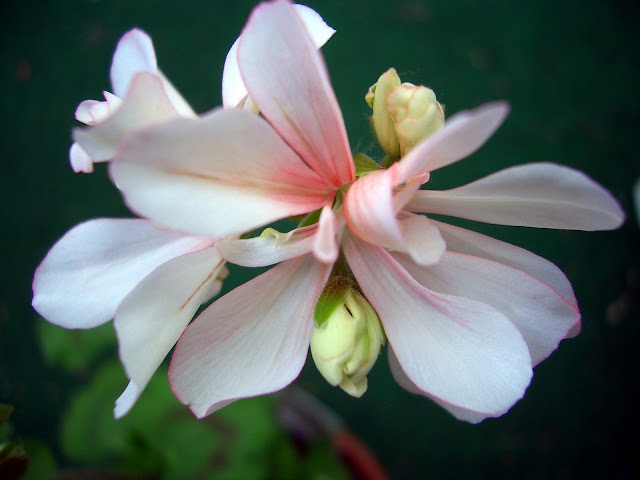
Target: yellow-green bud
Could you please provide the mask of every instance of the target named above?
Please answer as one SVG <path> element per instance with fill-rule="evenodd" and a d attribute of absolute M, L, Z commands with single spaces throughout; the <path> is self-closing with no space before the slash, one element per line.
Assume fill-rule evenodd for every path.
<path fill-rule="evenodd" d="M 395 158 L 399 158 L 401 153 L 400 146 L 392 119 L 389 113 L 387 101 L 387 97 L 393 90 L 401 85 L 400 79 L 395 69 L 391 68 L 380 76 L 377 83 L 371 87 L 365 97 L 365 100 L 373 110 L 373 114 L 371 118 L 371 123 L 373 131 L 382 149 L 390 156 Z"/>
<path fill-rule="evenodd" d="M 437 101 L 434 91 L 424 86 L 416 86 L 409 83 L 404 83 L 392 91 L 387 97 L 388 109 L 394 125 L 396 134 L 400 145 L 401 155 L 408 153 L 417 143 L 430 136 L 444 126 L 444 108 Z"/>
<path fill-rule="evenodd" d="M 392 68 L 383 74 L 375 85 L 370 88 L 365 99 L 373 111 L 371 122 L 374 133 L 383 150 L 391 157 L 396 159 L 408 153 L 416 144 L 433 134 L 444 125 L 444 108 L 437 100 L 433 91 L 427 87 L 414 85 L 409 83 L 401 83 L 396 71 Z"/>
<path fill-rule="evenodd" d="M 376 312 L 366 299 L 349 285 L 342 291 L 325 291 L 326 295 L 319 300 L 319 306 L 316 311 L 316 322 L 312 331 L 310 347 L 313 359 L 319 371 L 331 385 L 340 387 L 354 397 L 360 397 L 367 389 L 367 375 L 373 366 L 385 341 L 383 330 Z M 318 311 L 322 312 L 319 317 Z"/>

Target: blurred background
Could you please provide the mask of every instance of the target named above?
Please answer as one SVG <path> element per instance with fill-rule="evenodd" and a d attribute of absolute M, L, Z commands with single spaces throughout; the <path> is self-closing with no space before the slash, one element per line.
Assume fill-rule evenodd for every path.
<path fill-rule="evenodd" d="M 558 264 L 571 280 L 583 315 L 583 330 L 538 367 L 526 396 L 506 416 L 473 426 L 458 421 L 430 401 L 405 392 L 392 380 L 384 354 L 371 372 L 368 392 L 358 401 L 325 383 L 310 360 L 296 385 L 334 411 L 348 430 L 371 450 L 391 479 L 534 479 L 637 478 L 640 445 L 636 390 L 639 376 L 640 234 L 630 192 L 640 173 L 638 155 L 640 62 L 639 9 L 633 2 L 588 0 L 543 0 L 514 2 L 507 0 L 320 0 L 308 2 L 337 32 L 323 50 L 354 151 L 375 153 L 363 95 L 385 69 L 394 66 L 403 80 L 432 87 L 449 114 L 495 99 L 507 99 L 513 110 L 502 128 L 475 156 L 434 174 L 430 187 L 454 187 L 511 165 L 546 160 L 580 169 L 609 189 L 627 211 L 628 219 L 619 231 L 590 233 L 540 230 L 456 222 L 528 249 Z M 22 460 L 21 447 L 31 462 L 25 478 L 257 478 L 350 478 L 330 433 L 303 444 L 277 420 L 284 398 L 280 396 L 239 402 L 200 422 L 170 395 L 165 370 L 158 373 L 134 410 L 122 421 L 112 420 L 112 403 L 126 385 L 111 324 L 87 332 L 69 332 L 46 323 L 30 307 L 33 271 L 56 240 L 75 224 L 94 217 L 131 217 L 100 164 L 93 175 L 75 175 L 67 165 L 75 106 L 84 99 L 101 99 L 102 90 L 110 90 L 108 71 L 118 37 L 134 26 L 146 30 L 153 39 L 160 66 L 198 113 L 221 104 L 220 85 L 224 59 L 256 1 L 77 0 L 38 2 L 4 2 L 0 9 L 0 100 L 2 119 L 0 150 L 1 233 L 0 294 L 0 401 L 15 408 L 0 430 L 0 457 Z M 232 268 L 223 293 L 245 281 L 254 272 Z"/>

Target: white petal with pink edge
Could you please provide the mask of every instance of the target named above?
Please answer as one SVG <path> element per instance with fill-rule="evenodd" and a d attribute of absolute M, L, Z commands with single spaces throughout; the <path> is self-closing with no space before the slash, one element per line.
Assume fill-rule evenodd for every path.
<path fill-rule="evenodd" d="M 404 372 L 414 385 L 426 394 L 456 407 L 493 417 L 502 415 L 523 396 L 532 375 L 531 362 L 527 346 L 518 330 L 506 317 L 491 306 L 465 298 L 439 294 L 422 286 L 385 250 L 360 241 L 350 235 L 344 235 L 343 248 L 348 262 L 364 294 L 376 310 L 383 324 L 388 339 Z"/>
<path fill-rule="evenodd" d="M 334 93 L 322 58 L 315 46 L 300 16 L 289 2 L 281 0 L 258 5 L 253 11 L 240 39 L 238 50 L 238 62 L 241 74 L 250 95 L 260 111 L 287 142 L 332 188 L 336 189 L 355 179 L 355 169 L 341 112 Z"/>
<path fill-rule="evenodd" d="M 209 246 L 212 241 L 202 238 L 184 236 L 174 232 L 159 230 L 150 221 L 135 219 L 96 219 L 78 225 L 65 234 L 51 249 L 36 271 L 33 284 L 33 306 L 47 321 L 68 328 L 93 328 L 113 318 L 120 303 L 135 287 L 139 282 L 160 265 L 177 256 Z"/>
<path fill-rule="evenodd" d="M 179 119 L 134 132 L 123 142 L 114 162 L 109 166 L 112 178 L 125 197 L 125 201 L 132 210 L 161 224 L 186 232 L 219 238 L 246 232 L 279 219 L 310 212 L 321 208 L 332 196 L 323 181 L 310 169 L 301 160 L 268 125 L 263 119 L 244 111 L 232 109 L 218 109 L 200 119 Z"/>
<path fill-rule="evenodd" d="M 134 76 L 139 73 L 143 72 L 147 72 L 153 75 L 157 75 L 158 71 L 156 58 L 154 48 L 150 37 L 144 32 L 138 29 L 132 29 L 124 35 L 119 41 L 116 47 L 112 61 L 110 72 L 111 82 L 114 94 L 119 97 L 124 97 L 128 90 Z"/>
<path fill-rule="evenodd" d="M 237 57 L 238 44 L 240 37 L 233 44 L 229 51 L 225 60 L 222 82 L 222 92 L 223 106 L 226 108 L 236 108 L 247 97 L 248 92 L 240 74 Z M 328 25 L 316 11 L 304 5 L 295 4 L 294 8 L 302 20 L 309 33 L 316 48 L 321 48 L 336 31 Z"/>
<path fill-rule="evenodd" d="M 509 111 L 509 105 L 503 102 L 494 102 L 485 104 L 472 110 L 459 112 L 446 121 L 444 127 L 417 145 L 397 164 L 399 181 L 404 182 L 419 174 L 428 173 L 456 162 L 469 156 L 480 148 L 493 134 L 503 122 Z"/>
<path fill-rule="evenodd" d="M 235 400 L 269 393 L 282 389 L 297 377 L 306 360 L 316 303 L 330 272 L 331 267 L 316 261 L 311 254 L 281 263 L 267 272 L 237 288 L 212 304 L 188 327 L 178 342 L 170 366 L 169 377 L 172 390 L 181 401 L 190 406 L 195 415 L 201 418 Z"/>
<path fill-rule="evenodd" d="M 446 243 L 448 250 L 474 256 L 486 258 L 528 273 L 550 287 L 570 303 L 577 308 L 577 302 L 570 282 L 561 270 L 551 262 L 527 250 L 476 232 L 433 220 L 434 225 L 438 227 Z"/>
<path fill-rule="evenodd" d="M 163 122 L 179 117 L 178 113 L 173 106 L 167 96 L 162 83 L 159 78 L 148 73 L 137 73 L 126 96 L 114 114 L 99 124 L 88 128 L 74 129 L 73 134 L 74 139 L 90 156 L 94 162 L 107 161 L 113 158 L 120 141 L 125 134 L 139 128 Z"/>
<path fill-rule="evenodd" d="M 217 275 L 224 263 L 214 246 L 199 251 L 183 255 L 168 261 L 157 268 L 137 285 L 135 289 L 124 299 L 118 308 L 114 321 L 114 325 L 118 339 L 120 357 L 128 377 L 136 387 L 128 387 L 129 392 L 117 402 L 115 415 L 118 419 L 129 411 L 157 369 L 176 342 L 199 307 L 208 298 L 210 289 L 219 289 Z"/>
<path fill-rule="evenodd" d="M 458 419 L 475 424 L 479 423 L 488 417 L 484 414 L 461 408 L 452 405 L 431 396 L 420 390 L 407 376 L 400 365 L 391 345 L 388 348 L 388 362 L 393 377 L 400 386 L 411 393 L 427 397 L 443 408 L 448 411 Z"/>
<path fill-rule="evenodd" d="M 395 192 L 397 185 L 397 170 L 394 166 L 387 170 L 369 174 L 359 178 L 348 190 L 344 202 L 344 216 L 351 231 L 360 238 L 368 242 L 388 249 L 409 253 L 415 261 L 421 264 L 431 264 L 436 262 L 445 249 L 445 245 L 438 231 L 426 217 L 398 211 L 404 201 L 411 197 L 403 190 L 408 189 L 414 191 L 419 188 L 420 182 L 412 182 L 403 186 L 399 192 Z M 397 196 L 401 197 L 401 201 L 395 200 Z"/>
<path fill-rule="evenodd" d="M 505 169 L 464 186 L 445 191 L 419 191 L 407 206 L 410 211 L 447 215 L 495 224 L 589 231 L 615 229 L 623 223 L 625 216 L 617 201 L 602 187 L 581 172 L 567 167 L 549 163 L 534 163 Z"/>
<path fill-rule="evenodd" d="M 518 329 L 528 346 L 532 362 L 534 366 L 549 356 L 566 336 L 580 321 L 579 311 L 550 287 L 523 271 L 483 258 L 452 252 L 446 252 L 437 264 L 427 267 L 421 267 L 403 255 L 394 255 L 395 259 L 423 286 L 435 292 L 472 299 L 492 306 L 506 316 Z"/>

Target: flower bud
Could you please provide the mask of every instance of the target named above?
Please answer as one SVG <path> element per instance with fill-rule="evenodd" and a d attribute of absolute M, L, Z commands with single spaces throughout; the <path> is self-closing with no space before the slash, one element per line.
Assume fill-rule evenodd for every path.
<path fill-rule="evenodd" d="M 340 387 L 354 397 L 360 397 L 367 389 L 367 375 L 373 366 L 385 341 L 383 330 L 377 314 L 367 300 L 350 285 L 338 285 L 337 290 L 331 281 L 319 301 L 316 311 L 316 321 L 312 332 L 310 346 L 313 359 L 319 371 L 331 385 Z"/>
<path fill-rule="evenodd" d="M 388 110 L 387 97 L 391 92 L 401 84 L 400 79 L 395 69 L 391 68 L 380 76 L 377 83 L 371 87 L 365 97 L 365 100 L 373 110 L 373 114 L 371 118 L 371 123 L 373 131 L 381 147 L 390 157 L 399 158 L 401 153 L 400 146 L 395 130 L 393 122 Z"/>
<path fill-rule="evenodd" d="M 375 85 L 371 87 L 365 99 L 373 111 L 371 123 L 378 142 L 389 156 L 396 159 L 408 153 L 416 144 L 433 134 L 444 125 L 444 108 L 437 100 L 433 91 L 427 87 L 414 85 L 409 83 L 401 83 L 396 71 L 392 68 L 383 74 Z"/>
<path fill-rule="evenodd" d="M 409 152 L 417 143 L 430 136 L 444 126 L 444 110 L 441 104 L 437 102 L 434 91 L 424 86 L 416 86 L 409 83 L 404 83 L 392 91 L 387 97 L 388 110 L 393 122 L 401 151 L 401 156 Z"/>

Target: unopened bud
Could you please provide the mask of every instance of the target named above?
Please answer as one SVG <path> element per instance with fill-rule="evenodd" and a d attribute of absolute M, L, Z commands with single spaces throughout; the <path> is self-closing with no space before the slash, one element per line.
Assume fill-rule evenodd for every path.
<path fill-rule="evenodd" d="M 311 337 L 311 353 L 318 370 L 331 385 L 340 387 L 354 397 L 360 397 L 367 389 L 367 375 L 373 366 L 385 341 L 383 330 L 376 312 L 366 299 L 351 286 L 332 288 L 331 282 L 319 301 L 316 311 L 316 321 Z"/>
<path fill-rule="evenodd" d="M 433 91 L 427 87 L 414 85 L 409 83 L 401 83 L 396 71 L 392 68 L 383 74 L 375 85 L 370 88 L 365 99 L 373 111 L 371 123 L 378 142 L 389 156 L 396 159 L 406 154 L 418 143 L 434 133 L 444 125 L 444 108 L 437 100 Z"/>
<path fill-rule="evenodd" d="M 380 76 L 377 83 L 371 87 L 365 97 L 365 100 L 372 109 L 371 125 L 378 142 L 384 151 L 390 156 L 394 158 L 399 158 L 401 153 L 400 146 L 392 119 L 389 113 L 387 101 L 387 96 L 396 88 L 401 85 L 400 79 L 395 69 L 391 68 Z"/>
<path fill-rule="evenodd" d="M 409 83 L 404 83 L 392 91 L 387 97 L 388 109 L 394 124 L 396 134 L 400 145 L 401 155 L 408 153 L 417 143 L 430 136 L 444 126 L 444 110 L 441 104 L 437 102 L 436 96 L 432 90 L 424 86 L 416 86 Z"/>

